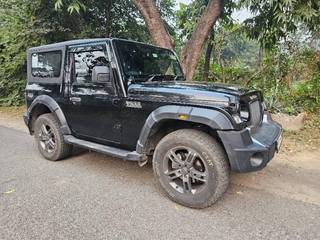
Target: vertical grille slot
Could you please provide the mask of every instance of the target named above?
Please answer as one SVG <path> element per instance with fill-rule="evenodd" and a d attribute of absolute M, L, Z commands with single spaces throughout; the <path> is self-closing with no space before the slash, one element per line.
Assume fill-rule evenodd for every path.
<path fill-rule="evenodd" d="M 256 126 L 260 124 L 262 119 L 262 115 L 261 106 L 259 101 L 254 101 L 249 104 L 250 116 L 250 121 L 251 125 L 252 125 Z"/>

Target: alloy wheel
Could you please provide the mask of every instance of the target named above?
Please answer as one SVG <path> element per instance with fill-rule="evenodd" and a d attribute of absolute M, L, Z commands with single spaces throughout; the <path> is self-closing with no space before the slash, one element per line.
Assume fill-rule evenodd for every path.
<path fill-rule="evenodd" d="M 42 124 L 41 127 L 39 134 L 39 137 L 40 145 L 45 152 L 51 153 L 55 150 L 56 144 L 55 137 L 51 127 L 50 126 L 46 124 Z"/>
<path fill-rule="evenodd" d="M 169 150 L 165 157 L 164 166 L 164 173 L 170 185 L 177 191 L 184 194 L 195 194 L 199 192 L 206 186 L 208 179 L 208 172 L 204 161 L 198 152 L 188 147 L 183 146 L 179 146 Z"/>

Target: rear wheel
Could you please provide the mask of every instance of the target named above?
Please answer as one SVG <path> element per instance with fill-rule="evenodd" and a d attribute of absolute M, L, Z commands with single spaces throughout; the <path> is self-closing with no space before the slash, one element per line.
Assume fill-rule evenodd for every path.
<path fill-rule="evenodd" d="M 155 150 L 153 161 L 153 167 L 155 176 L 158 182 L 164 191 L 173 201 L 189 207 L 198 208 L 204 208 L 213 204 L 227 189 L 229 181 L 229 167 L 225 153 L 219 142 L 206 133 L 192 129 L 183 129 L 171 133 L 166 136 L 160 141 Z"/>
<path fill-rule="evenodd" d="M 35 121 L 34 128 L 34 133 L 35 139 L 38 149 L 42 156 L 43 156 L 47 159 L 52 161 L 56 161 L 64 158 L 68 156 L 71 152 L 72 146 L 64 142 L 64 139 L 60 129 L 60 124 L 58 119 L 51 113 L 47 113 L 49 114 L 44 114 L 38 117 L 39 118 Z"/>

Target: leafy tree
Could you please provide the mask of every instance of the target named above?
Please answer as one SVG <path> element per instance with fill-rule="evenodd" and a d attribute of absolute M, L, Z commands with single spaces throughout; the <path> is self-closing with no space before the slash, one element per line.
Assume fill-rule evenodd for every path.
<path fill-rule="evenodd" d="M 202 49 L 206 41 L 210 34 L 213 27 L 223 10 L 224 5 L 224 1 L 220 0 L 209 0 L 203 11 L 202 15 L 198 20 L 196 26 L 188 39 L 185 43 L 181 50 L 180 59 L 182 67 L 187 79 L 192 79 L 196 69 L 198 63 L 201 57 Z M 168 31 L 166 30 L 165 25 L 159 13 L 159 11 L 156 7 L 154 0 L 132 0 L 141 13 L 147 25 L 152 39 L 154 43 L 160 46 L 169 48 L 174 49 L 174 42 Z"/>
<path fill-rule="evenodd" d="M 294 32 L 303 24 L 312 33 L 318 33 L 320 29 L 320 0 L 240 0 L 241 6 L 247 7 L 253 15 L 253 17 L 246 20 L 245 23 L 248 32 L 251 37 L 258 39 L 262 46 L 266 47 L 267 49 L 271 49 L 280 40 L 286 40 L 287 34 Z"/>
<path fill-rule="evenodd" d="M 196 27 L 198 22 L 206 8 L 209 2 L 208 0 L 201 0 L 195 1 L 187 5 L 180 2 L 180 8 L 177 14 L 177 18 L 178 26 L 181 30 L 181 34 L 180 37 L 184 42 L 188 40 Z M 205 53 L 205 61 L 203 67 L 203 81 L 208 81 L 210 64 L 211 56 L 214 49 L 215 37 L 215 28 L 220 28 L 221 30 L 221 24 L 225 27 L 232 26 L 233 22 L 231 17 L 232 11 L 235 6 L 234 2 L 230 1 L 224 1 L 224 10 L 221 14 L 217 23 L 214 28 L 212 28 L 210 33 L 207 39 L 207 47 Z"/>
<path fill-rule="evenodd" d="M 39 5 L 39 2 L 35 2 L 32 6 L 24 4 L 22 0 L 15 0 L 5 1 L 1 0 L 0 3 L 0 76 L 0 104 L 5 105 L 20 104 L 21 94 L 24 84 L 24 70 L 25 52 L 28 46 L 36 45 L 40 43 L 39 37 L 48 33 L 48 30 L 39 26 L 38 21 L 34 16 L 35 10 Z"/>

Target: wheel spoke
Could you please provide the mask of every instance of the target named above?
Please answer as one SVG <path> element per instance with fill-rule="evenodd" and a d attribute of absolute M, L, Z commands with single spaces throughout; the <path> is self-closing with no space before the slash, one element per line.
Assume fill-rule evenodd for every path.
<path fill-rule="evenodd" d="M 47 135 L 48 133 L 48 131 L 45 125 L 43 124 L 41 127 L 41 129 L 42 133 Z"/>
<path fill-rule="evenodd" d="M 183 176 L 183 191 L 186 193 L 192 193 L 192 187 L 191 180 L 190 176 Z"/>
<path fill-rule="evenodd" d="M 186 163 L 190 166 L 193 164 L 197 156 L 197 153 L 191 150 L 189 150 L 188 154 L 185 161 L 186 161 Z"/>
<path fill-rule="evenodd" d="M 164 173 L 168 176 L 169 176 L 170 181 L 171 180 L 174 180 L 181 177 L 182 175 L 181 171 L 179 168 L 178 170 L 174 170 L 169 172 Z"/>
<path fill-rule="evenodd" d="M 206 182 L 206 174 L 205 172 L 201 172 L 193 168 L 191 169 L 190 170 L 190 174 L 191 178 L 192 178 L 199 181 L 204 182 Z"/>
<path fill-rule="evenodd" d="M 182 165 L 183 163 L 183 162 L 175 152 L 171 151 L 170 152 L 168 155 L 169 159 L 175 164 Z"/>
<path fill-rule="evenodd" d="M 48 141 L 44 141 L 45 150 L 48 151 L 49 149 L 49 142 Z"/>
<path fill-rule="evenodd" d="M 51 128 L 50 127 L 48 131 L 47 129 L 47 132 L 48 136 L 53 136 L 53 133 Z"/>
<path fill-rule="evenodd" d="M 43 133 L 41 132 L 39 135 L 39 140 L 41 141 L 45 141 L 45 137 Z"/>
<path fill-rule="evenodd" d="M 54 149 L 55 148 L 55 144 L 53 140 L 51 139 L 49 139 L 48 142 L 48 146 L 52 148 L 50 149 Z"/>

